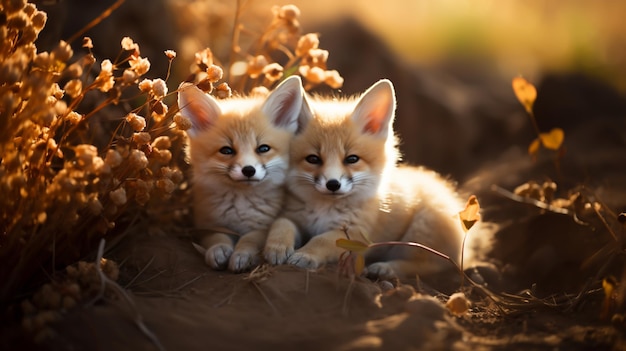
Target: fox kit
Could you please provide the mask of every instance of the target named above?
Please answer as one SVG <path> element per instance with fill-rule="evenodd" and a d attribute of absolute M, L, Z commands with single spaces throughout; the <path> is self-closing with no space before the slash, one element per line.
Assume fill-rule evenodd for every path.
<path fill-rule="evenodd" d="M 298 127 L 297 119 L 301 111 L 304 95 L 300 78 L 295 76 L 284 80 L 267 98 L 237 97 L 218 101 L 190 83 L 183 83 L 179 89 L 178 102 L 181 114 L 193 123 L 188 133 L 190 139 L 189 154 L 192 166 L 192 184 L 195 228 L 213 231 L 198 240 L 201 245 L 193 245 L 204 254 L 206 263 L 214 269 L 228 269 L 237 272 L 249 269 L 258 264 L 269 227 L 279 213 L 284 200 L 284 182 L 288 165 L 289 142 Z"/>
<path fill-rule="evenodd" d="M 359 99 L 333 101 L 321 98 L 306 99 L 303 108 L 303 130 L 291 141 L 290 166 L 286 182 L 288 193 L 283 213 L 272 225 L 264 251 L 265 260 L 273 264 L 286 263 L 308 269 L 315 269 L 326 263 L 336 261 L 343 250 L 335 245 L 338 238 L 346 238 L 346 229 L 351 239 L 363 240 L 363 234 L 372 242 L 394 241 L 417 242 L 439 251 L 458 261 L 463 234 L 456 214 L 463 208 L 463 204 L 451 185 L 436 173 L 417 167 L 397 166 L 398 154 L 395 137 L 392 128 L 395 106 L 395 95 L 391 81 L 381 80 L 368 89 Z M 367 254 L 366 275 L 385 278 L 437 273 L 452 267 L 446 260 L 417 248 L 401 246 L 394 246 Z"/>

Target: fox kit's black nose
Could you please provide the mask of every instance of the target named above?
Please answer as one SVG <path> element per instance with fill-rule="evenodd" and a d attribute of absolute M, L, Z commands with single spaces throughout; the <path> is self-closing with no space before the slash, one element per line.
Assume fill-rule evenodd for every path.
<path fill-rule="evenodd" d="M 335 179 L 330 179 L 332 180 L 328 180 L 326 184 L 326 188 L 331 191 L 334 192 L 340 189 L 341 185 L 339 181 Z"/>
<path fill-rule="evenodd" d="M 256 171 L 254 167 L 249 165 L 248 166 L 244 166 L 241 171 L 243 175 L 249 178 L 255 175 Z"/>

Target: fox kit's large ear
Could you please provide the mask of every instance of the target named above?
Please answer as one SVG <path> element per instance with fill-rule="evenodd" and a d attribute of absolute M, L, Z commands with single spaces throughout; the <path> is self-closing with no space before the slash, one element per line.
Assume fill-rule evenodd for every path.
<path fill-rule="evenodd" d="M 269 117 L 273 124 L 279 127 L 284 128 L 294 133 L 298 130 L 299 126 L 298 120 L 302 109 L 304 97 L 304 91 L 301 80 L 299 76 L 291 76 L 286 79 L 276 88 L 271 92 L 261 109 L 264 114 Z"/>
<path fill-rule="evenodd" d="M 362 128 L 364 132 L 383 137 L 388 135 L 394 116 L 394 112 L 396 107 L 395 92 L 392 84 L 388 79 L 383 79 L 371 86 L 360 98 L 353 112 L 352 117 Z"/>
<path fill-rule="evenodd" d="M 221 114 L 221 110 L 216 100 L 212 97 L 201 90 L 191 83 L 183 83 L 179 86 L 178 95 L 178 104 L 181 114 L 192 122 L 192 128 L 188 130 L 189 134 L 193 136 L 199 132 L 211 127 Z"/>
<path fill-rule="evenodd" d="M 313 120 L 314 114 L 310 107 L 306 94 L 303 99 L 302 106 L 300 113 L 298 117 L 298 128 L 296 132 L 297 133 L 301 133 L 312 118 Z"/>

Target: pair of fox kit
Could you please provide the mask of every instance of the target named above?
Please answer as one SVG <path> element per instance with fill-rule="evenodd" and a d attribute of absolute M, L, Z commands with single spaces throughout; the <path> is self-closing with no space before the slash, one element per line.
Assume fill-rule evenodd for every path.
<path fill-rule="evenodd" d="M 266 98 L 238 97 L 218 101 L 187 82 L 180 86 L 178 102 L 182 114 L 194 124 L 189 132 L 192 169 L 195 226 L 210 231 L 196 247 L 204 253 L 206 263 L 214 269 L 227 269 L 237 272 L 250 269 L 264 261 L 274 265 L 287 264 L 314 270 L 327 263 L 336 262 L 343 250 L 336 246 L 336 240 L 350 235 L 350 239 L 373 242 L 394 241 L 418 242 L 441 252 L 459 262 L 463 233 L 456 214 L 463 208 L 463 203 L 451 185 L 437 174 L 426 169 L 398 165 L 397 141 L 392 128 L 396 104 L 393 86 L 387 79 L 377 82 L 358 98 L 336 99 L 306 96 L 299 77 L 293 76 L 286 79 Z M 371 277 L 389 278 L 437 273 L 452 268 L 450 262 L 418 248 L 401 246 L 382 247 L 367 253 L 365 273 Z"/>

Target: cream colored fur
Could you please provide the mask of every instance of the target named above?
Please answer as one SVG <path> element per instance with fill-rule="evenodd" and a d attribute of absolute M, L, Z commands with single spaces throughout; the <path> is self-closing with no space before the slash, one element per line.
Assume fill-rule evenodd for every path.
<path fill-rule="evenodd" d="M 444 253 L 459 263 L 463 235 L 457 214 L 464 204 L 450 183 L 434 172 L 419 167 L 397 166 L 398 154 L 392 126 L 395 108 L 395 95 L 391 82 L 383 80 L 375 84 L 358 99 L 339 99 L 311 98 L 304 106 L 307 123 L 301 132 L 292 139 L 290 150 L 290 167 L 287 178 L 288 195 L 282 214 L 272 225 L 264 251 L 265 260 L 273 264 L 286 263 L 308 269 L 316 269 L 327 263 L 337 261 L 343 249 L 336 247 L 336 239 L 346 238 L 345 229 L 352 239 L 364 240 L 363 235 L 373 242 L 394 241 L 417 242 Z M 417 248 L 392 247 L 370 253 L 366 273 L 371 276 L 387 277 L 437 273 L 453 267 L 450 262 Z"/>
<path fill-rule="evenodd" d="M 192 121 L 193 127 L 188 133 L 190 138 L 189 153 L 193 172 L 192 183 L 195 228 L 212 232 L 199 238 L 196 248 L 204 254 L 206 263 L 214 269 L 229 269 L 236 272 L 250 269 L 259 263 L 261 251 L 266 239 L 268 228 L 279 213 L 284 199 L 284 182 L 288 164 L 289 142 L 298 127 L 298 117 L 302 109 L 303 91 L 299 77 L 289 77 L 266 98 L 236 97 L 219 101 L 201 91 L 193 85 L 185 83 L 180 87 L 178 100 L 181 114 Z"/>

